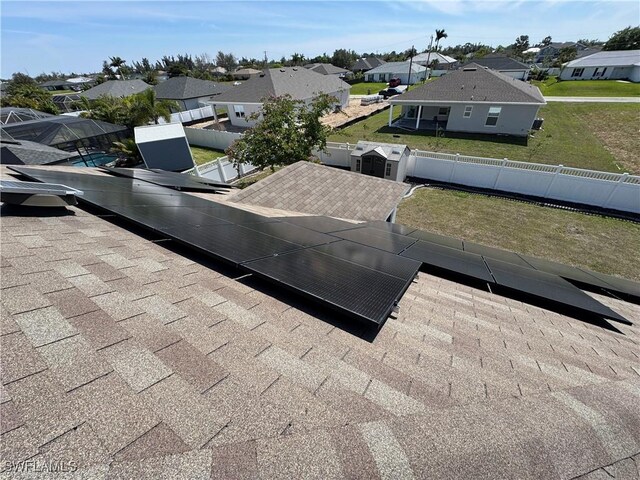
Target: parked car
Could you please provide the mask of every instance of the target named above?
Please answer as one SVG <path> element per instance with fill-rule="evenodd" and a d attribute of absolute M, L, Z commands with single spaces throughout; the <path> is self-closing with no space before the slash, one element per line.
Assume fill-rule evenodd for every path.
<path fill-rule="evenodd" d="M 381 90 L 378 94 L 386 99 L 392 96 L 398 95 L 404 92 L 396 87 L 393 88 L 389 88 L 384 90 Z"/>
<path fill-rule="evenodd" d="M 401 85 L 401 79 L 399 78 L 391 78 L 389 82 L 389 87 L 392 88 Z"/>

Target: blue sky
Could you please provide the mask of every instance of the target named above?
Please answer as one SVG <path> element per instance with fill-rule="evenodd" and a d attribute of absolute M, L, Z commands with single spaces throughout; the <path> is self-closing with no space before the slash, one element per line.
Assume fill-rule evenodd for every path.
<path fill-rule="evenodd" d="M 117 55 L 129 61 L 146 57 L 153 61 L 164 55 L 183 53 L 215 55 L 219 49 L 240 56 L 263 58 L 265 49 L 270 59 L 287 57 L 296 51 L 310 57 L 326 52 L 330 55 L 337 48 L 353 49 L 359 52 L 405 50 L 414 44 L 419 51 L 427 48 L 430 36 L 436 28 L 445 29 L 449 36 L 441 45 L 453 45 L 468 42 L 480 42 L 492 45 L 509 44 L 519 35 L 528 34 L 533 44 L 550 34 L 556 42 L 595 37 L 605 41 L 610 34 L 629 25 L 637 25 L 640 18 L 640 1 L 623 1 L 525 0 L 496 1 L 474 0 L 350 1 L 346 0 L 327 2 L 306 0 L 276 2 L 258 1 L 118 1 L 105 2 L 86 0 L 81 2 L 61 1 L 1 0 L 1 77 L 5 78 L 17 70 L 34 76 L 42 72 L 58 71 L 75 73 L 100 71 L 103 59 Z"/>

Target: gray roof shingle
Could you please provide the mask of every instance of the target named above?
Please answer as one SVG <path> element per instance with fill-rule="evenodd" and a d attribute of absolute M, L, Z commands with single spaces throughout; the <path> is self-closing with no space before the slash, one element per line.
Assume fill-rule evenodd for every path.
<path fill-rule="evenodd" d="M 0 141 L 0 147 L 1 151 L 0 158 L 0 163 L 5 164 L 43 165 L 60 162 L 76 156 L 78 154 L 68 152 L 34 142 L 29 141 L 9 142 Z"/>
<path fill-rule="evenodd" d="M 335 66 L 331 64 L 327 63 L 318 63 L 314 64 L 305 65 L 305 68 L 320 74 L 327 75 L 332 75 L 345 74 L 349 72 L 349 70 Z"/>
<path fill-rule="evenodd" d="M 636 66 L 640 66 L 640 50 L 628 50 L 626 51 L 602 51 L 570 61 L 566 66 L 572 68 L 593 67 Z"/>
<path fill-rule="evenodd" d="M 503 70 L 528 70 L 529 66 L 510 57 L 500 54 L 493 54 L 475 59 L 462 67 L 464 68 L 473 63 L 494 70 L 502 71 Z"/>
<path fill-rule="evenodd" d="M 281 96 L 289 93 L 294 100 L 306 100 L 312 98 L 317 93 L 325 93 L 330 94 L 350 89 L 350 85 L 334 76 L 318 74 L 303 67 L 288 67 L 280 69 L 267 69 L 260 75 L 253 77 L 239 85 L 215 97 L 215 102 L 228 103 L 232 102 L 245 103 L 261 103 L 263 99 L 273 96 Z"/>
<path fill-rule="evenodd" d="M 173 77 L 153 87 L 156 93 L 157 99 L 183 100 L 195 98 L 214 96 L 229 90 L 232 86 L 216 83 L 211 81 L 198 79 L 191 77 Z"/>
<path fill-rule="evenodd" d="M 414 62 L 405 61 L 407 62 L 387 62 L 381 65 L 366 72 L 367 74 L 388 73 L 393 74 L 408 73 L 411 66 L 411 73 L 417 73 L 426 71 L 426 67 Z"/>
<path fill-rule="evenodd" d="M 490 70 L 473 63 L 462 69 L 454 71 L 435 80 L 415 88 L 397 97 L 393 97 L 390 101 L 391 104 L 400 104 L 415 101 L 431 102 L 436 101 L 467 102 L 524 103 L 533 103 L 544 104 L 545 100 L 537 86 L 515 79 L 496 71 Z"/>
<path fill-rule="evenodd" d="M 367 71 L 385 63 L 387 63 L 383 59 L 375 57 L 365 57 L 359 59 L 352 65 L 351 70 L 354 71 Z"/>
<path fill-rule="evenodd" d="M 126 97 L 146 90 L 152 86 L 138 79 L 132 80 L 111 80 L 107 81 L 81 93 L 79 95 L 93 101 L 103 95 L 115 97 Z"/>

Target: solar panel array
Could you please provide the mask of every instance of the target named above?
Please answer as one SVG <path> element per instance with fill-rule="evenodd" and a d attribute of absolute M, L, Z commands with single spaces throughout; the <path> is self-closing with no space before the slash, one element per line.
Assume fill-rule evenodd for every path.
<path fill-rule="evenodd" d="M 153 170 L 137 168 L 119 168 L 101 167 L 101 169 L 111 174 L 126 177 L 133 178 L 177 190 L 211 193 L 220 193 L 227 192 L 230 186 L 220 182 L 208 181 L 205 179 L 201 180 L 197 177 L 193 175 L 151 169 Z"/>
<path fill-rule="evenodd" d="M 564 265 L 385 222 L 358 224 L 320 216 L 270 218 L 180 192 L 134 176 L 101 176 L 54 171 L 23 167 L 9 167 L 36 180 L 70 184 L 84 191 L 83 201 L 105 209 L 213 257 L 226 262 L 353 317 L 380 325 L 384 322 L 404 293 L 421 267 L 433 273 L 446 272 L 488 284 L 493 289 L 515 293 L 582 312 L 630 324 L 625 318 L 585 293 L 571 282 L 605 293 L 620 294 L 640 299 L 640 285 L 630 281 Z"/>

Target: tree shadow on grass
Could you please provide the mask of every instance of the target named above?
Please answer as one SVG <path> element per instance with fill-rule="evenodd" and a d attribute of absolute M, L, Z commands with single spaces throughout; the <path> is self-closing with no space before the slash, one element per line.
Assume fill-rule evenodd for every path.
<path fill-rule="evenodd" d="M 436 141 L 446 142 L 447 139 L 460 139 L 486 142 L 491 143 L 506 144 L 524 146 L 528 146 L 528 137 L 522 137 L 507 135 L 474 134 L 470 133 L 442 131 L 428 130 L 409 131 L 385 125 L 374 132 L 384 134 L 390 134 L 397 138 L 401 138 L 402 136 L 413 137 L 432 138 Z"/>

